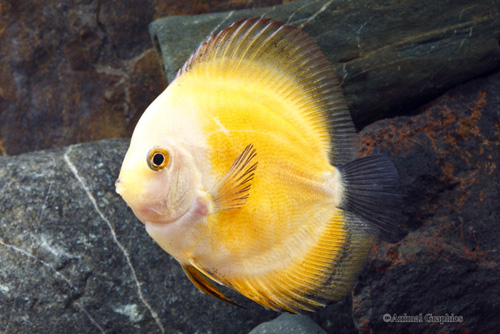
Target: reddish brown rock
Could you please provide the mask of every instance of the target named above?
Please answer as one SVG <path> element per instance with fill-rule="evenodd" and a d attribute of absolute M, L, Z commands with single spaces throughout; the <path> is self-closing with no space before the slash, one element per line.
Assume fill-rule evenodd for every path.
<path fill-rule="evenodd" d="M 0 155 L 13 155 L 24 152 L 113 137 L 130 137 L 135 124 L 147 105 L 167 86 L 158 61 L 152 51 L 152 45 L 148 32 L 148 24 L 155 19 L 167 15 L 193 14 L 279 4 L 283 0 L 263 0 L 254 2 L 225 0 L 221 1 L 185 2 L 170 0 L 160 1 L 150 0 L 144 1 L 132 0 L 116 1 L 106 0 L 52 1 L 2 0 L 0 4 L 0 42 L 2 53 L 0 60 Z"/>
<path fill-rule="evenodd" d="M 361 333 L 384 331 L 414 333 L 428 332 L 459 333 L 481 333 L 494 332 L 500 325 L 500 280 L 500 251 L 500 174 L 498 168 L 500 160 L 500 72 L 486 79 L 474 81 L 450 92 L 428 105 L 416 116 L 400 117 L 375 123 L 363 130 L 362 155 L 385 153 L 392 155 L 401 175 L 405 201 L 404 210 L 408 218 L 409 234 L 397 244 L 378 243 L 366 269 L 354 292 L 353 308 L 356 325 Z M 422 316 L 421 322 L 401 323 L 383 321 L 386 314 L 393 316 Z M 429 322 L 429 315 L 459 317 L 451 322 Z"/>

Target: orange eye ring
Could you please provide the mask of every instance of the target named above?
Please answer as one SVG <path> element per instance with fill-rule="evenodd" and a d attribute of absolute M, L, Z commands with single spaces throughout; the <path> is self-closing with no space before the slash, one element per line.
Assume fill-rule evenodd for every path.
<path fill-rule="evenodd" d="M 170 161 L 170 156 L 169 152 L 165 149 L 157 147 L 153 147 L 155 148 L 150 149 L 148 153 L 147 159 L 148 167 L 154 171 L 159 171 L 163 169 L 169 165 Z"/>

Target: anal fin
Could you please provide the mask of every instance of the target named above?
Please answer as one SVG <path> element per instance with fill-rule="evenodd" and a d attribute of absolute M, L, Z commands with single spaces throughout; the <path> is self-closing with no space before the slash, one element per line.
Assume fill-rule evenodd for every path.
<path fill-rule="evenodd" d="M 206 294 L 213 296 L 231 304 L 241 307 L 243 306 L 225 296 L 215 285 L 213 281 L 199 270 L 191 265 L 187 264 L 182 266 L 187 276 L 194 285 L 201 291 Z"/>

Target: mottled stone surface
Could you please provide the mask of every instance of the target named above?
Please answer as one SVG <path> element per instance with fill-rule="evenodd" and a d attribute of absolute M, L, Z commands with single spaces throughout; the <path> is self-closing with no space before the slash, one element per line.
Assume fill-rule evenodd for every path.
<path fill-rule="evenodd" d="M 0 0 L 0 155 L 13 155 L 28 151 L 65 146 L 74 143 L 118 137 L 129 137 L 139 117 L 152 100 L 167 86 L 148 32 L 148 24 L 155 19 L 168 15 L 196 14 L 278 4 L 283 0 L 261 0 L 257 1 L 235 0 L 182 1 L 172 0 L 57 0 Z"/>
<path fill-rule="evenodd" d="M 353 294 L 353 310 L 355 322 L 360 333 L 385 332 L 428 333 L 494 333 L 500 328 L 500 188 L 500 72 L 488 78 L 471 82 L 449 92 L 426 107 L 418 115 L 382 121 L 369 126 L 362 131 L 363 156 L 381 152 L 392 155 L 402 178 L 405 200 L 405 210 L 410 231 L 407 237 L 397 244 L 379 243 Z M 401 316 L 405 314 L 415 316 L 422 314 L 423 321 L 415 323 L 386 323 L 383 318 L 384 314 Z M 428 314 L 438 316 L 460 316 L 463 321 L 439 323 L 425 321 Z"/>
<path fill-rule="evenodd" d="M 128 141 L 124 140 L 110 140 L 56 150 L 35 152 L 12 157 L 0 157 L 0 201 L 1 205 L 0 232 L 0 333 L 67 333 L 71 331 L 81 333 L 232 333 L 249 331 L 261 322 L 275 317 L 276 313 L 259 308 L 255 310 L 245 310 L 205 296 L 190 283 L 179 265 L 150 239 L 143 227 L 114 191 L 114 184 Z"/>
<path fill-rule="evenodd" d="M 262 324 L 253 329 L 249 334 L 279 334 L 283 333 L 292 334 L 322 334 L 327 333 L 313 321 L 308 317 L 304 315 L 294 315 L 285 313 L 273 320 Z"/>
<path fill-rule="evenodd" d="M 175 16 L 163 18 L 151 24 L 150 30 L 158 52 L 164 58 L 164 66 L 169 82 L 173 79 L 178 69 L 205 38 L 241 18 L 268 17 L 301 27 L 313 37 L 336 69 L 356 125 L 360 127 L 383 117 L 404 114 L 457 84 L 500 68 L 500 2 L 487 0 L 456 0 L 448 1 L 414 0 L 406 1 L 392 0 L 381 2 L 377 0 L 360 1 L 342 0 L 303 0 L 273 7 L 191 16 Z"/>

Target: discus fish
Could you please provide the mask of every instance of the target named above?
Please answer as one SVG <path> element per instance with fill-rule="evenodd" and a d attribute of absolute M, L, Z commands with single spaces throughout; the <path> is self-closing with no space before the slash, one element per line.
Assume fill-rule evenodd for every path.
<path fill-rule="evenodd" d="M 163 93 L 148 107 L 136 126 L 116 184 L 116 189 L 130 207 L 154 240 L 178 261 L 193 284 L 203 292 L 233 303 L 220 289 L 221 284 L 264 306 L 279 311 L 297 312 L 314 311 L 345 296 L 351 290 L 377 236 L 392 242 L 398 239 L 398 224 L 401 214 L 397 172 L 387 156 L 374 156 L 356 160 L 356 133 L 340 87 L 332 67 L 312 38 L 298 28 L 266 19 L 251 19 L 240 21 L 208 38 L 189 59 Z"/>

